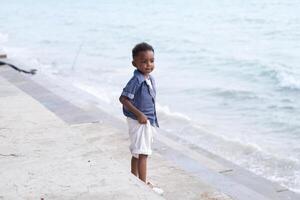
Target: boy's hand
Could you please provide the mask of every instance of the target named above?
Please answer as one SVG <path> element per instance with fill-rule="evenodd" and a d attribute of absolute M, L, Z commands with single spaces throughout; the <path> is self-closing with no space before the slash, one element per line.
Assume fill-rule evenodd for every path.
<path fill-rule="evenodd" d="M 137 116 L 137 119 L 140 124 L 146 124 L 147 122 L 147 118 L 142 112 L 141 114 Z"/>
<path fill-rule="evenodd" d="M 127 97 L 123 96 L 119 96 L 121 97 L 119 99 L 122 104 L 137 117 L 138 122 L 141 124 L 146 124 L 147 122 L 147 117 L 141 112 L 133 105 L 132 104 Z"/>

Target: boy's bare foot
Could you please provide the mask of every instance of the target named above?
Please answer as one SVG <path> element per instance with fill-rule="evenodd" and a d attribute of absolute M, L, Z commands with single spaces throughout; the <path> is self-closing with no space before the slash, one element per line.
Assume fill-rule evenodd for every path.
<path fill-rule="evenodd" d="M 160 188 L 156 186 L 154 186 L 151 182 L 147 182 L 147 185 L 155 192 L 160 195 L 163 195 L 164 191 Z"/>

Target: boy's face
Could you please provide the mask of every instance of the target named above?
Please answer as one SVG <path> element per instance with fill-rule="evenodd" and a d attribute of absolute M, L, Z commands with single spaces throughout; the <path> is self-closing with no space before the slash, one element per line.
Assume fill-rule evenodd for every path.
<path fill-rule="evenodd" d="M 145 51 L 139 52 L 137 56 L 135 56 L 132 62 L 133 66 L 135 66 L 139 71 L 145 75 L 147 75 L 151 73 L 154 69 L 154 52 L 150 50 Z"/>

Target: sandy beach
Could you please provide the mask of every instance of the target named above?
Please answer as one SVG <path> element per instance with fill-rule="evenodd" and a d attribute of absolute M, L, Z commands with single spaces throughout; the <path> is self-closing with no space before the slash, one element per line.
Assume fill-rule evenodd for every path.
<path fill-rule="evenodd" d="M 87 105 L 76 100 L 76 96 L 89 95 L 79 91 L 75 91 L 71 88 L 62 88 L 41 75 L 27 76 L 19 73 L 6 66 L 0 66 L 0 178 L 0 199 L 141 199 L 167 199 L 174 200 L 185 199 L 218 200 L 297 200 L 300 196 L 277 184 L 260 177 L 198 147 L 186 146 L 178 142 L 178 138 L 168 136 L 162 133 L 156 136 L 154 152 L 149 161 L 149 179 L 164 190 L 163 196 L 158 195 L 129 172 L 130 160 L 127 132 L 125 122 L 96 107 L 91 104 Z"/>

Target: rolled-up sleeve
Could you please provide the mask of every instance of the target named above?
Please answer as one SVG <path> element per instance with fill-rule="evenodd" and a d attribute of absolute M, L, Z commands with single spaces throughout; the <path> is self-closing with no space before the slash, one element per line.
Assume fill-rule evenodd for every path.
<path fill-rule="evenodd" d="M 134 96 L 139 86 L 139 84 L 138 79 L 134 78 L 132 78 L 127 84 L 123 90 L 121 96 L 125 96 L 129 98 L 130 99 L 134 99 Z"/>

